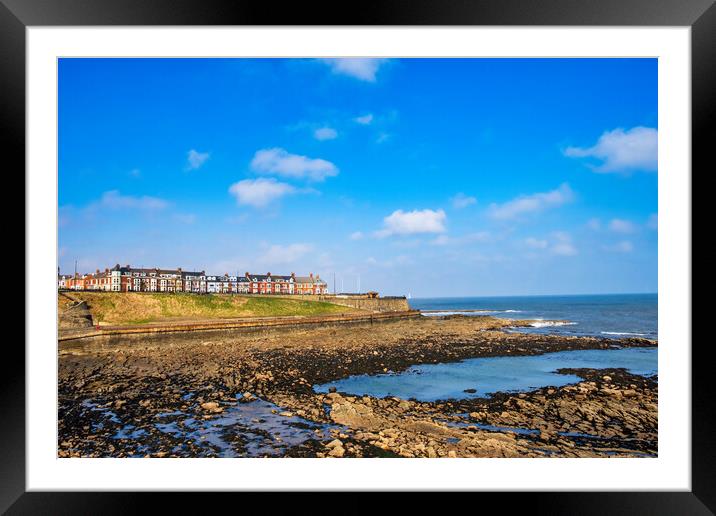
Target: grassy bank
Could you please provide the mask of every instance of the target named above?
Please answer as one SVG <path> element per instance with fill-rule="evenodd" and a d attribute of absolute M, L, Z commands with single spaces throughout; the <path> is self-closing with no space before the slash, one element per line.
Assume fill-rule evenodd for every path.
<path fill-rule="evenodd" d="M 279 298 L 215 294 L 199 295 L 187 293 L 120 293 L 74 292 L 69 294 L 74 299 L 86 301 L 95 322 L 111 324 L 140 324 L 152 322 L 253 317 L 298 316 L 312 316 L 359 312 L 359 310 L 326 302 Z M 60 312 L 68 307 L 71 301 L 63 295 L 58 295 L 58 304 Z"/>

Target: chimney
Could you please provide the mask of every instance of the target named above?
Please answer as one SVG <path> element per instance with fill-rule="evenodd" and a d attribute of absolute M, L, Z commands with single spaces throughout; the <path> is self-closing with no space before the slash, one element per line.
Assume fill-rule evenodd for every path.
<path fill-rule="evenodd" d="M 271 276 L 271 273 L 269 272 L 268 271 L 267 275 L 270 279 Z"/>
<path fill-rule="evenodd" d="M 294 272 L 290 272 L 292 273 L 290 274 L 293 279 L 295 279 L 295 274 Z"/>
<path fill-rule="evenodd" d="M 182 272 L 182 268 L 180 267 L 177 268 L 178 272 L 182 273 L 180 272 Z"/>
<path fill-rule="evenodd" d="M 96 274 L 99 274 L 100 270 L 98 269 L 96 269 Z"/>
<path fill-rule="evenodd" d="M 309 275 L 310 278 L 313 279 L 313 274 L 312 271 Z"/>
<path fill-rule="evenodd" d="M 105 273 L 109 273 L 109 268 L 106 268 L 105 271 Z"/>
<path fill-rule="evenodd" d="M 229 276 L 228 272 L 225 272 L 224 276 L 227 277 Z"/>
<path fill-rule="evenodd" d="M 128 263 L 125 267 L 128 269 L 132 268 L 131 267 Z"/>

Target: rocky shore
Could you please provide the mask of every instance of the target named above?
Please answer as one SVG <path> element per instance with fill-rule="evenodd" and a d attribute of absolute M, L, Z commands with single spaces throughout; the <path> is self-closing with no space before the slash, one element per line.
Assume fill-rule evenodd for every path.
<path fill-rule="evenodd" d="M 233 456 L 326 457 L 654 457 L 657 452 L 657 380 L 630 374 L 621 369 L 607 370 L 583 369 L 559 371 L 581 377 L 581 382 L 557 388 L 548 387 L 525 393 L 499 393 L 491 397 L 427 402 L 394 398 L 378 398 L 334 392 L 318 395 L 312 387 L 352 375 L 401 371 L 415 364 L 451 362 L 474 357 L 532 355 L 569 350 L 602 349 L 618 346 L 654 347 L 656 342 L 644 339 L 608 339 L 510 333 L 505 327 L 528 323 L 485 317 L 448 316 L 411 319 L 343 327 L 292 328 L 257 332 L 206 332 L 128 337 L 104 342 L 95 340 L 84 346 L 59 346 L 59 424 L 58 457 L 198 457 Z"/>

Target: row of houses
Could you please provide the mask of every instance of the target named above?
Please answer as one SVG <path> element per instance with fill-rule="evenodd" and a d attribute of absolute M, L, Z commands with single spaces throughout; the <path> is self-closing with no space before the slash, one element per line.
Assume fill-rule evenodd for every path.
<path fill-rule="evenodd" d="M 293 273 L 289 275 L 255 274 L 247 272 L 243 275 L 208 275 L 203 271 L 185 271 L 180 268 L 175 269 L 143 268 L 133 268 L 129 265 L 122 266 L 118 264 L 101 272 L 98 268 L 95 273 L 69 276 L 58 274 L 58 288 L 73 290 L 95 290 L 121 292 L 182 292 L 207 293 L 268 294 L 287 294 L 291 295 L 322 294 L 328 293 L 328 284 L 317 275 L 297 276 Z"/>

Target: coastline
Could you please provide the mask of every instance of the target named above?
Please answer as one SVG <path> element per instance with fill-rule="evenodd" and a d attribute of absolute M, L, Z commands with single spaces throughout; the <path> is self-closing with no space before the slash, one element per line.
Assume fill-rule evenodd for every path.
<path fill-rule="evenodd" d="M 253 419 L 260 428 L 262 419 L 287 419 L 315 437 L 290 446 L 279 445 L 253 456 L 306 456 L 539 457 L 655 456 L 657 452 L 657 381 L 620 370 L 583 369 L 570 372 L 582 379 L 575 384 L 520 393 L 498 393 L 491 397 L 427 402 L 390 397 L 352 396 L 341 392 L 315 393 L 312 387 L 349 376 L 402 371 L 415 364 L 448 363 L 476 357 L 525 356 L 568 350 L 610 349 L 615 346 L 655 347 L 657 342 L 639 338 L 615 339 L 504 332 L 521 322 L 491 317 L 417 317 L 380 321 L 379 325 L 355 320 L 350 326 L 317 324 L 283 328 L 264 327 L 258 332 L 227 331 L 123 335 L 106 339 L 89 339 L 87 344 L 59 349 L 59 456 L 221 456 L 233 451 L 237 457 L 252 452 Z M 200 430 L 188 444 L 164 427 L 167 414 L 212 425 L 263 403 L 273 404 L 264 414 L 222 430 L 222 440 L 203 442 Z M 223 443 L 230 442 L 233 449 L 227 451 Z"/>

